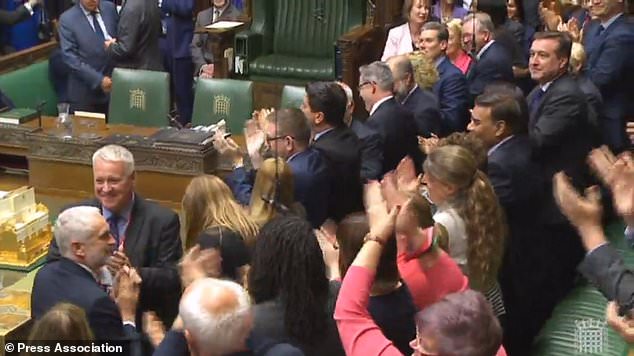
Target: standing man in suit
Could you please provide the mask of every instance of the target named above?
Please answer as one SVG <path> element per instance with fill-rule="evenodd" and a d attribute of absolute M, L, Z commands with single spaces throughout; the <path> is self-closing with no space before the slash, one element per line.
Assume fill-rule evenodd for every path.
<path fill-rule="evenodd" d="M 182 125 L 189 123 L 192 115 L 194 95 L 192 90 L 193 82 L 192 72 L 193 68 L 192 56 L 190 48 L 194 30 L 192 18 L 194 6 L 194 0 L 162 0 L 161 9 L 163 15 L 162 24 L 165 31 L 165 37 L 160 39 L 160 45 L 163 56 L 163 61 L 165 69 L 170 73 L 172 98 L 175 98 L 176 105 L 178 110 L 179 120 Z"/>
<path fill-rule="evenodd" d="M 531 295 L 534 301 L 542 297 L 540 284 L 548 272 L 545 268 L 550 267 L 539 262 L 545 254 L 550 253 L 532 213 L 538 210 L 542 201 L 542 177 L 538 166 L 532 159 L 532 148 L 527 133 L 528 120 L 525 100 L 522 92 L 512 85 L 505 86 L 496 91 L 489 91 L 488 87 L 484 93 L 477 97 L 468 129 L 471 133 L 481 139 L 488 151 L 487 174 L 500 203 L 504 210 L 509 231 L 504 258 L 500 274 L 500 282 L 507 311 L 507 319 L 504 327 L 505 347 L 513 355 L 528 355 L 533 338 L 539 330 L 545 320 L 546 315 L 537 315 L 531 309 L 531 303 L 527 303 L 526 295 Z"/>
<path fill-rule="evenodd" d="M 382 174 L 393 170 L 405 156 L 410 156 L 413 160 L 417 171 L 421 171 L 423 158 L 422 153 L 418 147 L 416 133 L 416 127 L 413 115 L 399 104 L 393 97 L 394 81 L 391 70 L 387 64 L 377 61 L 367 65 L 360 67 L 359 92 L 370 115 L 367 120 L 367 125 L 376 130 L 381 136 L 383 144 L 383 155 Z"/>
<path fill-rule="evenodd" d="M 357 136 L 361 143 L 361 175 L 362 181 L 377 180 L 382 176 L 382 167 L 383 157 L 381 135 L 375 130 L 367 126 L 364 121 L 353 117 L 355 106 L 352 89 L 346 84 L 342 82 L 338 82 L 346 94 L 347 99 L 346 112 L 344 116 L 344 122 Z"/>
<path fill-rule="evenodd" d="M 473 99 L 482 93 L 487 85 L 497 81 L 513 82 L 514 78 L 512 69 L 513 65 L 511 54 L 506 50 L 502 44 L 495 42 L 494 35 L 495 28 L 490 16 L 487 13 L 481 13 L 471 14 L 464 19 L 463 26 L 463 41 L 465 50 L 468 52 L 476 53 L 475 64 L 467 75 L 467 79 L 469 88 L 469 93 Z"/>
<path fill-rule="evenodd" d="M 441 121 L 441 131 L 437 136 L 446 136 L 454 132 L 462 132 L 466 127 L 468 119 L 468 90 L 466 78 L 463 74 L 446 56 L 446 51 L 449 38 L 449 33 L 446 26 L 437 22 L 429 22 L 424 25 L 420 37 L 419 45 L 423 54 L 432 61 L 434 62 L 439 75 L 439 80 L 433 85 L 432 90 L 436 96 L 440 105 Z"/>
<path fill-rule="evenodd" d="M 120 18 L 117 33 L 117 38 L 105 41 L 106 51 L 114 60 L 117 67 L 159 71 L 163 71 L 163 66 L 161 52 L 159 46 L 159 39 L 162 33 L 161 16 L 157 1 L 153 0 L 127 0 L 124 4 L 120 11 Z"/>
<path fill-rule="evenodd" d="M 590 23 L 584 31 L 584 46 L 587 53 L 587 75 L 600 91 L 604 101 L 600 123 L 602 134 L 603 143 L 607 144 L 613 151 L 619 152 L 626 148 L 628 141 L 625 132 L 625 120 L 634 116 L 634 76 L 632 72 L 634 68 L 634 25 L 628 21 L 624 12 L 624 0 L 601 0 L 592 2 L 592 13 L 598 18 Z"/>
<path fill-rule="evenodd" d="M 343 119 L 346 109 L 346 95 L 343 89 L 335 82 L 312 82 L 305 86 L 306 93 L 301 108 L 311 127 L 311 147 L 319 151 L 326 159 L 332 171 L 334 182 L 329 199 L 328 217 L 338 222 L 351 212 L 363 211 L 361 171 L 361 143 L 353 131 L 344 125 Z"/>
<path fill-rule="evenodd" d="M 128 269 L 119 271 L 117 275 L 118 294 L 112 299 L 98 283 L 104 267 L 115 248 L 115 241 L 105 220 L 97 208 L 89 206 L 78 206 L 66 210 L 58 216 L 54 229 L 55 240 L 61 254 L 59 259 L 49 261 L 36 273 L 31 296 L 31 314 L 33 319 L 39 319 L 59 302 L 69 302 L 80 307 L 85 311 L 88 321 L 97 341 L 129 341 L 136 337 L 135 326 L 135 318 L 139 293 L 139 280 L 136 271 Z"/>
<path fill-rule="evenodd" d="M 552 284 L 550 301 L 544 305 L 544 313 L 549 313 L 557 302 L 572 287 L 576 266 L 584 254 L 578 237 L 563 215 L 559 211 L 552 195 L 552 176 L 560 170 L 571 176 L 576 187 L 585 187 L 589 184 L 585 160 L 591 144 L 587 104 L 583 93 L 574 79 L 568 74 L 569 62 L 572 41 L 566 33 L 556 32 L 537 33 L 531 47 L 529 66 L 531 78 L 539 84 L 528 96 L 530 117 L 529 124 L 529 135 L 533 149 L 533 157 L 540 165 L 545 196 L 543 205 L 537 218 L 544 227 L 546 236 L 550 238 L 552 255 L 556 256 L 548 276 Z"/>
<path fill-rule="evenodd" d="M 63 13 L 59 21 L 59 36 L 63 62 L 69 69 L 67 95 L 71 105 L 71 111 L 84 111 L 104 113 L 108 112 L 109 93 L 112 87 L 111 75 L 113 64 L 106 53 L 103 43 L 117 36 L 118 15 L 114 5 L 111 1 L 89 0 L 79 0 L 77 4 Z"/>
<path fill-rule="evenodd" d="M 144 199 L 134 192 L 135 180 L 134 159 L 131 152 L 122 146 L 108 145 L 97 150 L 92 157 L 95 194 L 96 198 L 81 204 L 98 207 L 109 225 L 116 242 L 116 251 L 108 261 L 108 268 L 115 273 L 127 265 L 137 269 L 143 281 L 141 286 L 140 311 L 154 310 L 166 325 L 170 325 L 177 313 L 177 306 L 180 295 L 180 280 L 176 266 L 182 255 L 182 244 L 179 236 L 180 226 L 178 216 L 172 211 L 157 204 Z M 59 256 L 57 244 L 53 241 L 49 253 L 49 260 Z"/>
<path fill-rule="evenodd" d="M 300 109 L 292 108 L 272 112 L 266 118 L 266 124 L 264 128 L 266 149 L 266 155 L 271 157 L 276 156 L 286 160 L 292 171 L 294 186 L 294 197 L 296 201 L 300 202 L 306 211 L 306 218 L 314 228 L 319 228 L 327 218 L 330 196 L 329 192 L 332 190 L 333 178 L 326 160 L 319 151 L 309 146 L 311 130 L 305 117 Z M 242 204 L 248 205 L 251 198 L 251 193 L 255 178 L 255 174 L 251 174 L 244 169 L 243 154 L 237 150 L 228 149 L 232 155 L 234 170 L 227 180 L 237 199 Z M 252 157 L 252 161 L 261 160 L 261 158 Z"/>
<path fill-rule="evenodd" d="M 208 49 L 208 43 L 211 39 L 208 33 L 195 33 L 191 42 L 191 51 L 194 63 L 194 75 L 209 78 L 213 77 L 214 69 L 214 61 L 219 59 L 214 59 L 212 54 Z M 200 28 L 222 20 L 236 20 L 242 13 L 232 5 L 230 0 L 213 0 L 211 7 L 202 11 L 197 14 L 195 28 Z"/>
<path fill-rule="evenodd" d="M 441 131 L 441 120 L 438 102 L 435 95 L 431 91 L 419 87 L 416 82 L 414 76 L 414 69 L 412 64 L 407 55 L 400 55 L 389 58 L 387 62 L 392 72 L 394 79 L 394 87 L 395 99 L 414 116 L 414 120 L 417 130 L 415 134 L 428 138 L 433 134 L 439 135 Z"/>

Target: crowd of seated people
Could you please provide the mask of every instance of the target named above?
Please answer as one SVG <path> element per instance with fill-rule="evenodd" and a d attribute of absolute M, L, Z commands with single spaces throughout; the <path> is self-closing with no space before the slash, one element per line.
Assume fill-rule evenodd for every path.
<path fill-rule="evenodd" d="M 382 59 L 360 67 L 358 91 L 369 117 L 354 117 L 354 91 L 343 82 L 308 82 L 301 108 L 261 110 L 245 123 L 245 148 L 219 134 L 214 141 L 219 157 L 232 163 L 232 170 L 222 177 L 207 175 L 193 178 L 182 199 L 184 238 L 180 240 L 178 215 L 136 194 L 134 159 L 127 149 L 112 144 L 98 150 L 93 158 L 95 199 L 64 209 L 56 223 L 49 261 L 36 275 L 31 304 L 35 327 L 32 338 L 61 338 L 72 329 L 85 340 L 118 340 L 127 346 L 130 354 L 159 355 L 459 355 L 464 356 L 530 355 L 532 342 L 557 305 L 575 285 L 577 269 L 609 298 L 608 321 L 628 342 L 634 341 L 628 316 L 634 306 L 632 273 L 604 237 L 598 183 L 616 208 L 602 213 L 626 221 L 628 242 L 634 240 L 634 166 L 630 152 L 634 127 L 625 123 L 633 118 L 634 24 L 620 0 L 598 0 L 564 12 L 557 0 L 540 3 L 512 0 L 500 7 L 485 0 L 467 4 L 444 0 L 434 4 L 419 0 L 406 1 L 402 10 L 408 22 L 389 31 Z M 121 28 L 111 34 L 106 5 L 91 23 L 118 40 L 98 52 L 121 54 Z M 213 76 L 213 61 L 194 51 L 195 73 L 202 77 Z M 108 91 L 107 73 L 92 70 L 90 90 Z M 200 23 L 221 18 L 227 2 L 213 0 L 215 10 L 197 17 Z M 64 56 L 80 48 L 62 39 Z M 61 330 L 46 330 L 46 323 L 63 323 Z M 191 43 L 200 50 L 203 37 L 196 35 Z M 79 16 L 94 18 L 84 8 L 76 7 Z M 170 62 L 176 69 L 184 57 L 173 56 Z M 584 197 L 576 192 L 591 187 Z"/>

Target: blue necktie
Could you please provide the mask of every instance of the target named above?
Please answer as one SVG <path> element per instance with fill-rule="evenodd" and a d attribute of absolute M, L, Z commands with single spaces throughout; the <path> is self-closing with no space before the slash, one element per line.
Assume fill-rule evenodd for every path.
<path fill-rule="evenodd" d="M 530 109 L 531 116 L 536 112 L 539 107 L 541 103 L 541 101 L 545 93 L 543 89 L 539 88 L 533 97 L 529 105 Z"/>
<path fill-rule="evenodd" d="M 119 245 L 119 237 L 120 239 L 118 225 L 119 220 L 119 216 L 114 214 L 112 214 L 108 220 L 109 227 L 111 235 L 115 238 L 117 249 Z"/>
<path fill-rule="evenodd" d="M 606 28 L 602 25 L 600 25 L 598 30 L 597 33 L 597 37 L 600 36 L 605 29 Z"/>
<path fill-rule="evenodd" d="M 99 36 L 102 41 L 105 41 L 105 37 L 97 18 L 97 16 L 98 12 L 94 11 L 96 12 L 91 12 L 91 16 L 92 16 L 95 33 Z"/>

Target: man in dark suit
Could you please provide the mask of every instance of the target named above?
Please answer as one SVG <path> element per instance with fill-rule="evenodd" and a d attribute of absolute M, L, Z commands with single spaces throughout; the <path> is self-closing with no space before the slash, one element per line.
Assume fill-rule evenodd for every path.
<path fill-rule="evenodd" d="M 59 36 L 63 62 L 70 69 L 68 74 L 67 95 L 71 105 L 71 112 L 78 110 L 94 112 L 107 113 L 108 109 L 109 93 L 112 87 L 111 74 L 113 65 L 104 48 L 103 42 L 117 36 L 118 15 L 114 5 L 111 1 L 89 0 L 80 0 L 77 4 L 63 13 L 59 22 Z"/>
<path fill-rule="evenodd" d="M 378 180 L 382 175 L 382 167 L 383 157 L 381 135 L 375 130 L 367 126 L 363 120 L 353 117 L 355 106 L 352 89 L 346 84 L 342 82 L 337 82 L 346 93 L 347 101 L 346 112 L 344 116 L 344 122 L 357 136 L 361 143 L 361 178 L 364 182 L 370 180 Z"/>
<path fill-rule="evenodd" d="M 305 116 L 299 109 L 294 108 L 290 109 L 284 109 L 269 114 L 266 119 L 265 134 L 265 142 L 267 146 L 267 154 L 285 159 L 292 171 L 294 186 L 294 197 L 296 201 L 300 202 L 306 211 L 306 218 L 314 228 L 319 228 L 327 218 L 330 195 L 332 189 L 333 177 L 326 160 L 319 151 L 309 146 L 311 131 Z M 242 205 L 248 205 L 251 199 L 251 194 L 255 174 L 251 174 L 244 169 L 242 154 L 238 153 L 234 158 L 234 170 L 227 180 L 237 199 Z"/>
<path fill-rule="evenodd" d="M 504 210 L 509 231 L 509 235 L 506 241 L 505 254 L 500 274 L 500 282 L 507 311 L 507 321 L 505 325 L 505 346 L 511 354 L 528 354 L 533 338 L 539 330 L 547 315 L 538 316 L 530 309 L 531 303 L 526 303 L 525 296 L 530 293 L 535 301 L 540 298 L 540 286 L 547 271 L 544 264 L 539 262 L 548 251 L 534 219 L 534 212 L 539 209 L 542 199 L 542 178 L 538 166 L 532 159 L 532 148 L 527 133 L 528 120 L 525 100 L 522 91 L 512 85 L 504 85 L 494 91 L 487 88 L 484 93 L 477 97 L 468 130 L 482 140 L 488 152 L 487 174 L 500 203 Z"/>
<path fill-rule="evenodd" d="M 414 69 L 412 64 L 407 55 L 400 55 L 389 58 L 387 62 L 392 72 L 394 79 L 394 94 L 397 101 L 414 116 L 415 125 L 417 129 L 416 134 L 427 138 L 441 133 L 441 119 L 438 102 L 435 95 L 431 91 L 419 87 L 416 82 L 414 76 Z"/>
<path fill-rule="evenodd" d="M 47 262 L 38 272 L 35 277 L 31 297 L 31 314 L 33 319 L 38 320 L 58 303 L 69 302 L 80 307 L 85 311 L 88 321 L 97 341 L 129 342 L 136 338 L 135 321 L 140 280 L 134 270 L 121 270 L 117 275 L 117 291 L 115 299 L 111 298 L 98 282 L 104 272 L 104 268 L 115 247 L 115 242 L 108 225 L 96 207 L 78 206 L 66 210 L 59 215 L 55 224 L 54 235 L 61 254 L 61 258 Z"/>
<path fill-rule="evenodd" d="M 170 73 L 172 98 L 175 98 L 176 106 L 178 110 L 180 124 L 185 125 L 191 121 L 193 106 L 193 79 L 192 75 L 193 67 L 192 56 L 190 48 L 194 29 L 192 19 L 194 4 L 194 0 L 162 0 L 161 9 L 163 15 L 162 24 L 166 33 L 164 38 L 161 38 L 160 43 L 161 50 L 163 54 L 163 61 L 165 69 Z"/>
<path fill-rule="evenodd" d="M 213 39 L 208 33 L 195 33 L 191 42 L 191 51 L 194 64 L 194 75 L 211 78 L 214 72 L 214 61 L 219 59 L 214 59 L 212 54 L 209 50 L 208 42 Z M 237 20 L 241 13 L 238 9 L 234 7 L 230 0 L 213 0 L 211 7 L 202 11 L 197 14 L 195 28 L 200 28 L 219 21 L 226 21 Z"/>
<path fill-rule="evenodd" d="M 376 130 L 381 136 L 383 144 L 383 156 L 382 173 L 384 174 L 394 169 L 405 156 L 411 156 L 418 171 L 422 169 L 423 156 L 418 146 L 416 134 L 416 127 L 413 115 L 399 104 L 394 98 L 392 92 L 394 85 L 394 81 L 391 70 L 387 64 L 377 61 L 360 68 L 359 92 L 370 115 L 367 120 L 367 125 Z"/>
<path fill-rule="evenodd" d="M 634 116 L 634 75 L 632 74 L 634 53 L 634 25 L 629 21 L 624 13 L 624 2 L 617 0 L 604 0 L 599 3 L 593 5 L 593 14 L 598 18 L 590 23 L 584 30 L 584 45 L 587 55 L 587 74 L 601 92 L 604 102 L 600 120 L 603 142 L 608 145 L 614 152 L 619 152 L 626 148 L 628 142 L 625 132 L 625 121 Z"/>
<path fill-rule="evenodd" d="M 451 62 L 445 55 L 449 38 L 449 34 L 446 26 L 436 22 L 427 22 L 423 27 L 420 37 L 419 45 L 423 54 L 435 63 L 439 76 L 439 80 L 433 85 L 432 90 L 436 96 L 440 106 L 441 120 L 441 133 L 437 136 L 446 136 L 454 132 L 459 132 L 464 131 L 468 121 L 468 89 L 466 79 L 462 72 L 456 67 Z"/>
<path fill-rule="evenodd" d="M 557 257 L 549 276 L 557 283 L 553 283 L 550 308 L 572 287 L 576 266 L 584 254 L 577 235 L 559 211 L 552 196 L 552 176 L 559 171 L 564 171 L 571 176 L 576 187 L 586 187 L 589 182 L 588 172 L 585 166 L 585 159 L 591 144 L 587 103 L 584 95 L 576 82 L 568 73 L 571 39 L 567 34 L 558 32 L 537 33 L 531 47 L 530 68 L 531 78 L 539 84 L 528 97 L 530 114 L 529 127 L 529 135 L 533 149 L 533 157 L 540 165 L 546 195 L 537 219 L 544 227 L 546 235 L 550 236 L 552 254 Z"/>
<path fill-rule="evenodd" d="M 360 175 L 361 165 L 361 144 L 358 138 L 352 130 L 345 126 L 343 119 L 346 108 L 346 95 L 344 91 L 336 82 L 313 82 L 306 85 L 306 94 L 301 108 L 311 127 L 312 142 L 311 147 L 321 152 L 328 162 L 332 172 L 334 181 L 329 199 L 328 217 L 338 222 L 351 212 L 363 211 L 362 190 L 362 183 Z"/>
<path fill-rule="evenodd" d="M 96 198 L 81 204 L 98 207 L 108 222 L 112 234 L 115 238 L 117 248 L 114 254 L 108 261 L 108 267 L 115 272 L 127 265 L 138 269 L 143 281 L 141 288 L 141 296 L 139 309 L 143 311 L 152 310 L 169 326 L 177 314 L 177 306 L 180 295 L 180 280 L 176 266 L 182 255 L 182 245 L 179 237 L 180 225 L 178 217 L 174 212 L 155 203 L 145 200 L 134 192 L 135 181 L 134 158 L 126 148 L 115 145 L 101 147 L 93 156 L 93 172 Z M 54 240 L 49 251 L 49 260 L 60 256 L 58 248 Z"/>
<path fill-rule="evenodd" d="M 159 71 L 163 71 L 163 63 L 159 43 L 159 39 L 162 33 L 161 16 L 157 1 L 153 0 L 127 0 L 124 4 L 120 11 L 120 18 L 118 26 L 116 39 L 105 41 L 106 51 L 114 60 L 117 67 Z"/>
<path fill-rule="evenodd" d="M 476 58 L 476 63 L 468 73 L 467 78 L 470 94 L 473 99 L 482 93 L 487 85 L 497 81 L 513 82 L 513 61 L 510 53 L 506 50 L 502 44 L 495 42 L 494 35 L 495 28 L 490 16 L 485 13 L 470 14 L 464 19 L 463 26 L 463 39 L 465 51 L 477 53 Z"/>

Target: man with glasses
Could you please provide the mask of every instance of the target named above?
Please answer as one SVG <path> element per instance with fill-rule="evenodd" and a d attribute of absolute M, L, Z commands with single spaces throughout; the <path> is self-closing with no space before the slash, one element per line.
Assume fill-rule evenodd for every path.
<path fill-rule="evenodd" d="M 415 119 L 412 114 L 404 108 L 393 97 L 394 79 L 389 66 L 385 63 L 376 61 L 360 68 L 359 93 L 370 115 L 367 120 L 367 125 L 379 132 L 383 142 L 383 161 L 382 174 L 393 170 L 405 156 L 410 156 L 413 160 L 417 171 L 421 171 L 423 158 L 417 143 Z"/>

